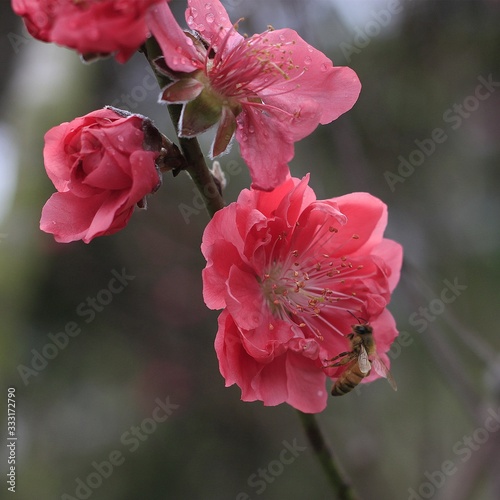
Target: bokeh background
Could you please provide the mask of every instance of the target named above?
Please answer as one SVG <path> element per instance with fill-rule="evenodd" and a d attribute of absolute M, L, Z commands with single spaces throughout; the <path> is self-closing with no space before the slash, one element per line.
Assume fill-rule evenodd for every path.
<path fill-rule="evenodd" d="M 204 308 L 200 270 L 205 266 L 198 246 L 209 216 L 197 208 L 194 187 L 186 175 L 164 176 L 163 187 L 121 233 L 91 242 L 60 245 L 37 229 L 41 208 L 54 189 L 44 172 L 41 155 L 45 130 L 110 103 L 151 117 L 162 130 L 173 137 L 165 108 L 158 106 L 145 61 L 139 53 L 125 66 L 111 59 L 84 66 L 75 53 L 30 39 L 7 0 L 0 2 L 0 346 L 2 470 L 1 498 L 7 498 L 6 415 L 7 387 L 17 388 L 17 499 L 82 498 L 113 500 L 162 499 L 332 499 L 332 494 L 292 407 L 240 402 L 238 387 L 224 388 L 213 348 L 217 313 Z M 499 335 L 500 219 L 500 2 L 493 0 L 271 0 L 231 0 L 223 2 L 243 33 L 262 32 L 269 23 L 276 28 L 291 27 L 340 65 L 349 65 L 358 73 L 364 89 L 353 110 L 299 143 L 290 169 L 296 177 L 312 171 L 311 184 L 321 199 L 356 191 L 370 191 L 389 205 L 388 236 L 402 243 L 405 249 L 403 276 L 390 305 L 402 335 L 391 351 L 392 371 L 400 389 L 395 393 L 381 380 L 333 401 L 318 418 L 326 436 L 363 499 L 500 499 L 500 339 Z M 114 271 L 135 277 L 87 322 L 78 307 L 107 288 Z M 236 146 L 221 162 L 230 180 L 224 197 L 230 203 L 250 181 Z M 45 364 L 37 358 L 53 337 L 74 322 L 82 329 Z M 177 406 L 165 422 L 154 423 L 155 407 L 168 400 Z M 287 446 L 297 447 L 292 463 L 280 464 L 280 457 Z M 124 459 L 109 472 L 102 463 L 118 456 Z M 171 5 L 181 20 L 185 1 L 174 0 Z M 210 142 L 209 135 L 200 141 L 207 152 Z M 80 485 L 89 480 L 91 491 Z"/>

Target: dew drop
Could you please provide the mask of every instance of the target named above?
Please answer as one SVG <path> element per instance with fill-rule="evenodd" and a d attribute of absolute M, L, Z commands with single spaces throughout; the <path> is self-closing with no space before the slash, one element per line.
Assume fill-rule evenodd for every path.
<path fill-rule="evenodd" d="M 308 45 L 308 50 L 311 54 L 314 50 L 314 48 L 312 46 Z"/>
<path fill-rule="evenodd" d="M 205 9 L 207 10 L 211 10 L 212 9 L 212 5 L 210 3 L 206 3 L 205 5 Z"/>
<path fill-rule="evenodd" d="M 255 131 L 255 127 L 252 125 L 251 124 L 248 128 L 248 132 L 251 134 L 253 134 Z"/>
<path fill-rule="evenodd" d="M 304 62 L 306 65 L 310 65 L 312 62 L 312 61 L 311 57 L 307 56 L 306 56 L 304 60 Z"/>
<path fill-rule="evenodd" d="M 211 24 L 212 23 L 214 22 L 215 18 L 214 14 L 210 12 L 205 17 L 206 21 Z"/>
<path fill-rule="evenodd" d="M 198 12 L 196 8 L 194 7 L 192 7 L 191 10 L 191 15 L 194 20 L 198 15 Z"/>
<path fill-rule="evenodd" d="M 322 63 L 320 67 L 320 69 L 322 72 L 326 72 L 328 68 L 328 67 L 326 63 Z"/>
<path fill-rule="evenodd" d="M 285 34 L 280 34 L 279 38 L 281 41 L 285 41 L 286 39 L 284 35 Z"/>

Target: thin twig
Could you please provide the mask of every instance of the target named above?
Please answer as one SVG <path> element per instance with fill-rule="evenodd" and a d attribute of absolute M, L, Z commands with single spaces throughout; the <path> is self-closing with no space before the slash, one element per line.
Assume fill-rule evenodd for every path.
<path fill-rule="evenodd" d="M 331 485 L 339 500 L 359 500 L 359 499 L 344 471 L 341 468 L 338 461 L 329 448 L 326 442 L 314 414 L 308 414 L 298 411 L 303 426 L 316 455 Z"/>
<path fill-rule="evenodd" d="M 211 217 L 220 209 L 224 207 L 224 201 L 219 191 L 219 189 L 207 165 L 197 139 L 193 138 L 178 137 L 180 148 L 186 160 L 187 165 L 185 170 L 189 173 L 200 193 Z M 150 37 L 142 49 L 146 57 L 154 72 L 160 88 L 163 88 L 171 82 L 168 77 L 160 73 L 154 63 L 154 60 L 162 56 L 161 49 L 154 37 Z M 178 127 L 182 109 L 182 105 L 173 104 L 168 106 L 169 113 L 176 131 L 179 131 Z"/>
<path fill-rule="evenodd" d="M 196 138 L 187 138 L 179 137 L 179 146 L 186 159 L 187 165 L 186 170 L 190 175 L 201 194 L 203 198 L 208 211 L 211 217 L 219 210 L 224 207 L 224 202 L 216 183 L 206 164 L 205 159 L 198 142 Z M 168 108 L 170 116 L 174 125 L 177 130 L 182 106 L 180 105 L 169 105 Z"/>

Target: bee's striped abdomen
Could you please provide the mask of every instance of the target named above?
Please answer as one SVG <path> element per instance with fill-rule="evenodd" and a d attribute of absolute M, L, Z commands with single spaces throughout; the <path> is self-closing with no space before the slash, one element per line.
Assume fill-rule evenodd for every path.
<path fill-rule="evenodd" d="M 331 393 L 334 396 L 340 396 L 345 394 L 353 390 L 361 381 L 368 373 L 364 374 L 360 371 L 358 362 L 355 362 L 352 366 L 346 369 L 342 375 L 338 378 L 333 387 Z"/>

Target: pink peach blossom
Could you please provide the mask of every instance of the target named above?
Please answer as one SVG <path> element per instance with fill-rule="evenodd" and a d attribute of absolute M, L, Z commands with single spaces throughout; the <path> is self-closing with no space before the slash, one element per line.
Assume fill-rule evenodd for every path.
<path fill-rule="evenodd" d="M 313 191 L 308 185 L 308 176 L 301 180 L 290 178 L 271 192 L 250 189 L 242 192 L 237 201 L 217 212 L 206 228 L 201 249 L 208 262 L 203 272 L 203 295 L 208 308 L 222 309 L 215 344 L 220 370 L 228 386 L 236 383 L 241 389 L 243 401 L 261 400 L 266 405 L 275 405 L 285 402 L 302 411 L 314 413 L 325 409 L 328 392 L 325 387 L 327 377 L 336 378 L 345 370 L 346 366 L 330 367 L 325 361 L 351 349 L 347 337 L 354 322 L 352 314 L 373 326 L 378 355 L 389 365 L 386 353 L 397 334 L 394 319 L 386 307 L 399 278 L 402 259 L 402 247 L 397 243 L 383 237 L 387 221 L 387 207 L 378 199 L 368 193 L 355 193 L 327 200 L 317 200 Z M 363 381 L 370 381 L 380 376 L 372 369 L 372 374 Z"/>
<path fill-rule="evenodd" d="M 150 6 L 163 0 L 12 0 L 12 6 L 15 13 L 23 17 L 28 30 L 33 37 L 46 42 L 52 42 L 75 50 L 84 55 L 104 55 L 116 53 L 116 59 L 121 62 L 128 60 L 131 56 L 146 39 L 148 35 L 148 31 L 145 20 L 146 11 Z"/>
<path fill-rule="evenodd" d="M 186 19 L 189 26 L 200 38 L 183 33 L 167 5 L 161 4 L 155 6 L 148 12 L 148 23 L 163 52 L 163 61 L 158 61 L 158 65 L 173 82 L 163 89 L 161 100 L 170 103 L 184 103 L 178 132 L 181 136 L 192 137 L 216 125 L 217 129 L 211 152 L 212 158 L 227 151 L 234 134 L 239 144 L 242 156 L 249 167 L 254 187 L 269 190 L 283 182 L 289 172 L 287 163 L 293 158 L 295 142 L 307 136 L 320 124 L 330 123 L 351 108 L 357 100 L 361 86 L 354 71 L 346 67 L 334 67 L 331 60 L 303 40 L 295 31 L 288 29 L 271 30 L 245 38 L 237 32 L 219 0 L 188 0 Z"/>
<path fill-rule="evenodd" d="M 160 178 L 155 162 L 161 147 L 161 136 L 152 126 L 150 121 L 139 115 L 122 115 L 106 107 L 50 129 L 45 136 L 44 158 L 46 171 L 57 190 L 43 207 L 40 226 L 43 231 L 53 234 L 57 242 L 65 243 L 81 239 L 87 243 L 97 236 L 112 234 L 125 227 L 132 215 L 135 205 L 142 202 L 146 195 L 154 191 L 160 183 Z"/>

